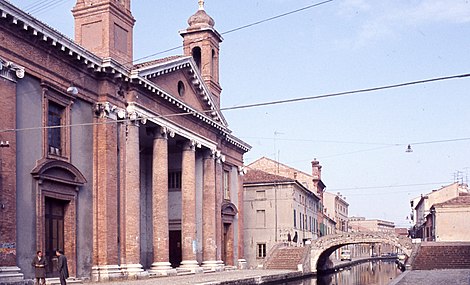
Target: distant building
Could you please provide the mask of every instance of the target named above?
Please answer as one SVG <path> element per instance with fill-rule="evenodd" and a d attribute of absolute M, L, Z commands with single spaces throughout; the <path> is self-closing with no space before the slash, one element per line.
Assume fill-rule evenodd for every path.
<path fill-rule="evenodd" d="M 324 192 L 323 194 L 324 212 L 326 215 L 334 220 L 336 224 L 336 230 L 342 232 L 348 232 L 348 209 L 349 205 L 346 201 L 344 197 L 339 193 L 335 194 L 328 192 Z"/>
<path fill-rule="evenodd" d="M 449 200 L 445 202 L 436 204 L 431 207 L 431 225 L 433 234 L 431 238 L 436 241 L 449 242 L 459 241 L 460 242 L 464 241 L 467 242 L 470 240 L 470 195 L 467 193 L 460 193 L 458 197 Z"/>
<path fill-rule="evenodd" d="M 374 232 L 391 233 L 389 234 L 395 233 L 395 226 L 394 222 L 377 219 L 367 219 L 364 217 L 349 217 L 349 225 L 350 231 L 355 232 Z M 364 247 L 369 248 L 365 252 L 370 252 L 371 256 L 398 252 L 394 246 L 386 244 L 373 244 L 371 245 L 356 246 L 357 250 L 358 251 L 364 252 Z"/>
<path fill-rule="evenodd" d="M 407 228 L 395 228 L 395 234 L 396 234 L 400 236 L 405 236 L 405 237 L 409 236 L 409 229 Z"/>
<path fill-rule="evenodd" d="M 372 231 L 376 232 L 395 233 L 395 227 L 394 222 L 377 219 L 367 219 L 364 217 L 350 217 L 349 220 L 349 227 L 352 232 Z"/>
<path fill-rule="evenodd" d="M 316 235 L 322 236 L 327 234 L 327 227 L 332 224 L 330 222 L 324 219 L 323 192 L 324 193 L 326 186 L 321 178 L 321 171 L 322 167 L 316 159 L 311 162 L 312 170 L 312 174 L 309 174 L 289 166 L 265 157 L 263 157 L 248 165 L 248 169 L 255 169 L 264 171 L 275 175 L 279 175 L 293 179 L 297 181 L 316 195 L 320 200 L 318 215 L 316 218 L 318 225 Z"/>
<path fill-rule="evenodd" d="M 317 218 L 320 206 L 320 199 L 312 192 L 297 180 L 279 175 L 270 174 L 261 170 L 252 169 L 248 171 L 244 178 L 244 218 L 245 222 L 244 227 L 244 251 L 248 266 L 252 268 L 262 266 L 264 259 L 268 253 L 276 244 L 288 242 L 288 235 L 292 240 L 297 233 L 297 244 L 300 245 L 308 240 L 317 238 L 317 234 L 319 225 Z"/>
<path fill-rule="evenodd" d="M 412 237 L 416 238 L 420 238 L 424 240 L 434 240 L 435 232 L 434 232 L 431 209 L 434 205 L 442 203 L 458 197 L 462 193 L 469 193 L 468 188 L 466 184 L 454 183 L 431 192 L 414 199 L 410 203 L 411 207 L 414 214 L 412 218 L 415 223 L 411 230 Z"/>

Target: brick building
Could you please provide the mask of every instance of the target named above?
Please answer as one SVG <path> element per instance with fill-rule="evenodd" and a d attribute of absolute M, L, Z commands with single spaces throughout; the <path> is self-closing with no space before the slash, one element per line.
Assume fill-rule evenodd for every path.
<path fill-rule="evenodd" d="M 151 272 L 157 274 L 172 274 L 176 268 L 195 272 L 202 271 L 201 267 L 215 269 L 244 262 L 243 243 L 243 206 L 242 175 L 243 155 L 251 147 L 232 135 L 220 110 L 219 47 L 222 37 L 214 28 L 214 20 L 206 14 L 201 0 L 199 10 L 188 19 L 188 28 L 180 32 L 183 39 L 183 55 L 133 65 L 133 19 L 130 0 L 77 0 L 73 13 L 75 20 L 75 42 L 4 0 L 0 1 L 0 101 L 4 109 L 0 118 L 0 161 L 0 281 L 33 277 L 31 260 L 37 250 L 43 250 L 49 260 L 48 277 L 56 276 L 54 250 L 61 247 L 68 257 L 71 276 L 101 280 L 117 278 L 131 278 Z"/>
<path fill-rule="evenodd" d="M 297 180 L 279 175 L 271 174 L 261 170 L 252 169 L 247 172 L 244 181 L 244 213 L 245 217 L 244 230 L 245 257 L 250 268 L 254 268 L 262 266 L 269 252 L 279 243 L 287 243 L 289 233 L 291 236 L 291 241 L 297 233 L 297 245 L 302 245 L 308 240 L 317 239 L 319 226 L 318 220 L 320 200 L 318 196 L 307 188 Z"/>
<path fill-rule="evenodd" d="M 434 211 L 433 206 L 450 200 L 469 193 L 468 187 L 466 184 L 452 183 L 452 184 L 445 186 L 416 198 L 411 200 L 410 203 L 412 210 L 412 218 L 415 223 L 411 229 L 411 234 L 413 238 L 420 238 L 425 241 L 430 241 L 435 240 L 436 233 L 435 232 L 435 224 L 433 218 Z"/>
<path fill-rule="evenodd" d="M 319 203 L 318 212 L 315 218 L 315 222 L 318 226 L 315 229 L 315 238 L 332 232 L 327 230 L 336 222 L 325 216 L 324 207 L 323 196 L 326 186 L 322 180 L 321 175 L 321 171 L 322 167 L 319 162 L 315 159 L 311 162 L 312 174 L 309 174 L 289 166 L 266 157 L 262 157 L 253 162 L 248 165 L 249 169 L 261 170 L 268 173 L 285 177 L 297 181 L 319 198 Z"/>

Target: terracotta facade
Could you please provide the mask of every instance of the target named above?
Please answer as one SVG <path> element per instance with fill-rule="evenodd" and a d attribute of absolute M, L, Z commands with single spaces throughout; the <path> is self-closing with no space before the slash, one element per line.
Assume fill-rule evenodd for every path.
<path fill-rule="evenodd" d="M 93 0 L 89 1 L 78 0 L 73 11 L 76 22 L 76 40 L 80 45 L 17 8 L 5 0 L 0 0 L 0 96 L 0 102 L 5 109 L 0 120 L 1 160 L 0 179 L 0 281 L 34 277 L 30 262 L 37 249 L 44 251 L 51 265 L 47 270 L 48 277 L 55 276 L 53 250 L 62 248 L 68 258 L 71 276 L 98 281 L 120 278 L 135 278 L 149 274 L 174 274 L 178 269 L 202 272 L 202 267 L 219 270 L 228 265 L 238 266 L 245 263 L 243 253 L 242 176 L 243 156 L 251 147 L 232 135 L 220 110 L 221 89 L 218 80 L 219 43 L 223 40 L 214 28 L 214 21 L 201 9 L 187 21 L 191 25 L 183 32 L 184 54 L 132 66 L 132 30 L 134 19 L 130 10 L 130 1 Z M 99 24 L 90 20 L 101 18 Z M 200 66 L 210 67 L 201 71 Z"/>

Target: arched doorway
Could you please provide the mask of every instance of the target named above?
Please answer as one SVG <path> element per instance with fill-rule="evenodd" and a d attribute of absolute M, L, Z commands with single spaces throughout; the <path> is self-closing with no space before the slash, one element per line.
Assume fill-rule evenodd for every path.
<path fill-rule="evenodd" d="M 233 203 L 229 202 L 223 203 L 221 208 L 222 220 L 223 227 L 222 228 L 222 245 L 221 252 L 222 260 L 225 265 L 232 266 L 234 265 L 234 231 L 233 227 L 234 219 L 238 211 L 236 207 Z"/>
<path fill-rule="evenodd" d="M 76 225 L 78 194 L 80 187 L 87 181 L 80 171 L 68 162 L 48 159 L 41 162 L 35 167 L 31 173 L 35 180 L 36 212 L 36 245 L 38 250 L 42 250 L 48 260 L 47 277 L 57 277 L 57 258 L 55 255 L 55 250 L 59 249 L 63 250 L 68 259 L 69 272 L 72 277 L 76 275 L 77 240 Z"/>

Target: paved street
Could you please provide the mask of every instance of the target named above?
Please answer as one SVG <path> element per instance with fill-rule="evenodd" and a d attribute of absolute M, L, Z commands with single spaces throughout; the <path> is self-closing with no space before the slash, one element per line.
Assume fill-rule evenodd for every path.
<path fill-rule="evenodd" d="M 470 285 L 470 269 L 444 269 L 442 270 L 424 270 L 406 271 L 396 279 L 388 285 Z"/>
<path fill-rule="evenodd" d="M 117 281 L 102 283 L 108 285 L 140 284 L 165 285 L 169 284 L 188 285 L 209 285 L 222 284 L 259 284 L 263 281 L 276 280 L 283 279 L 300 275 L 302 273 L 286 270 L 237 270 L 233 271 L 229 271 L 213 273 L 180 276 L 166 277 L 160 277 L 141 280 L 129 281 L 130 280 L 122 281 Z"/>

